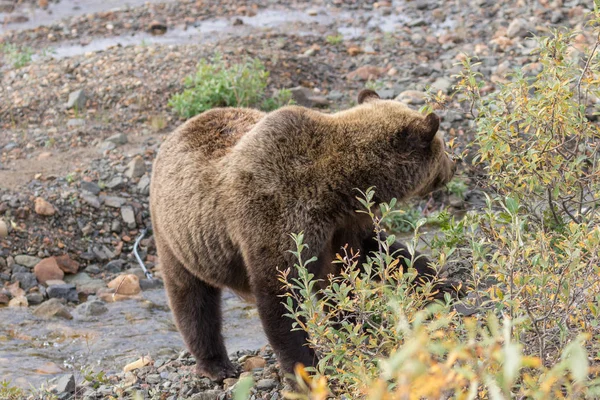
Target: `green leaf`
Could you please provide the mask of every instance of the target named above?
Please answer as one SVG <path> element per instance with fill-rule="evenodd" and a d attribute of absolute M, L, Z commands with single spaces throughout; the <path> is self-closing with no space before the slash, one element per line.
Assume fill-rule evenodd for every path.
<path fill-rule="evenodd" d="M 575 340 L 566 347 L 563 353 L 564 357 L 567 361 L 568 368 L 569 368 L 575 381 L 581 382 L 587 379 L 589 368 L 589 363 L 586 351 L 582 344 L 581 340 Z"/>
<path fill-rule="evenodd" d="M 234 391 L 234 400 L 248 400 L 250 397 L 250 392 L 253 385 L 253 381 L 252 377 L 246 377 L 241 379 L 236 383 Z"/>

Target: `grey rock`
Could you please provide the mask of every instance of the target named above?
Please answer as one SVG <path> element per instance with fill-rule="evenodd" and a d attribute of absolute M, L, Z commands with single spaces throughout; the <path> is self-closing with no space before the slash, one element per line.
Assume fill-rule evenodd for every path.
<path fill-rule="evenodd" d="M 432 68 L 426 65 L 419 65 L 412 70 L 412 74 L 416 76 L 428 76 L 432 74 Z"/>
<path fill-rule="evenodd" d="M 121 215 L 124 222 L 130 230 L 131 229 L 135 229 L 136 225 L 134 209 L 130 206 L 125 206 L 121 208 Z"/>
<path fill-rule="evenodd" d="M 159 374 L 150 374 L 146 376 L 146 382 L 150 384 L 158 384 L 161 380 L 161 378 Z"/>
<path fill-rule="evenodd" d="M 99 209 L 101 205 L 101 203 L 98 197 L 91 193 L 84 192 L 80 194 L 81 199 L 87 204 L 94 208 Z"/>
<path fill-rule="evenodd" d="M 99 145 L 99 147 L 100 151 L 103 152 L 110 151 L 116 148 L 117 146 L 115 143 L 107 141 L 103 142 Z"/>
<path fill-rule="evenodd" d="M 55 389 L 54 388 L 55 392 L 60 394 L 65 393 L 69 394 L 75 392 L 76 386 L 75 379 L 73 374 L 68 374 L 60 377 L 57 381 Z"/>
<path fill-rule="evenodd" d="M 0 12 L 3 13 L 11 13 L 14 9 L 15 3 L 14 3 L 11 1 L 0 1 Z"/>
<path fill-rule="evenodd" d="M 113 196 L 105 196 L 104 199 L 104 204 L 109 207 L 116 208 L 120 208 L 126 203 L 126 199 L 121 197 Z"/>
<path fill-rule="evenodd" d="M 28 268 L 18 264 L 14 264 L 11 269 L 11 270 L 13 274 L 20 273 L 26 273 L 30 272 L 30 268 Z"/>
<path fill-rule="evenodd" d="M 11 278 L 11 282 L 19 282 L 20 286 L 23 290 L 28 291 L 29 289 L 38 285 L 38 282 L 34 274 L 29 272 L 19 272 L 17 273 L 13 273 Z"/>
<path fill-rule="evenodd" d="M 77 118 L 73 119 L 69 119 L 67 122 L 67 127 L 78 127 L 83 126 L 85 125 L 85 121 L 84 119 L 80 119 Z"/>
<path fill-rule="evenodd" d="M 556 10 L 552 12 L 551 17 L 551 23 L 556 24 L 560 22 L 564 19 L 564 15 L 562 11 L 560 10 Z"/>
<path fill-rule="evenodd" d="M 113 260 L 111 261 L 105 265 L 104 270 L 110 273 L 117 273 L 121 272 L 123 268 L 126 263 L 122 260 Z"/>
<path fill-rule="evenodd" d="M 47 288 L 47 293 L 49 298 L 63 299 L 70 302 L 78 302 L 79 300 L 76 288 L 76 286 L 72 284 L 66 284 L 62 284 L 52 285 Z"/>
<path fill-rule="evenodd" d="M 101 190 L 100 186 L 93 182 L 82 181 L 80 185 L 81 190 L 86 191 L 94 195 L 97 195 Z"/>
<path fill-rule="evenodd" d="M 85 92 L 82 90 L 76 90 L 78 91 L 71 92 L 68 99 L 67 104 L 67 109 L 69 109 L 74 108 L 78 110 L 82 110 L 85 108 L 86 98 Z"/>
<path fill-rule="evenodd" d="M 377 90 L 378 95 L 383 99 L 393 99 L 395 95 L 395 91 L 392 89 L 379 89 L 381 90 Z"/>
<path fill-rule="evenodd" d="M 276 380 L 272 379 L 260 379 L 256 384 L 256 389 L 261 390 L 270 390 L 276 388 L 278 384 Z"/>
<path fill-rule="evenodd" d="M 420 91 L 412 90 L 406 90 L 398 95 L 395 100 L 402 102 L 406 104 L 419 105 L 425 104 L 425 93 Z"/>
<path fill-rule="evenodd" d="M 15 263 L 22 265 L 29 268 L 33 268 L 36 265 L 41 261 L 41 259 L 37 257 L 26 255 L 16 255 L 14 259 Z"/>
<path fill-rule="evenodd" d="M 191 396 L 189 400 L 215 400 L 219 399 L 219 396 L 224 392 L 220 390 L 208 390 L 203 392 L 197 393 Z"/>
<path fill-rule="evenodd" d="M 106 139 L 105 142 L 108 142 L 113 143 L 117 145 L 122 145 L 128 143 L 128 140 L 126 135 L 122 133 L 120 133 L 112 136 Z"/>
<path fill-rule="evenodd" d="M 110 181 L 106 183 L 106 187 L 110 189 L 117 189 L 121 188 L 124 184 L 124 182 L 123 178 L 119 176 L 114 176 Z"/>
<path fill-rule="evenodd" d="M 101 270 L 99 266 L 95 264 L 90 264 L 92 265 L 88 265 L 85 270 L 88 274 L 97 274 L 101 272 Z"/>
<path fill-rule="evenodd" d="M 88 301 L 77 306 L 75 310 L 77 314 L 87 317 L 98 316 L 108 312 L 108 308 L 106 306 L 102 301 L 96 300 L 91 300 L 93 301 Z"/>
<path fill-rule="evenodd" d="M 138 192 L 143 195 L 147 195 L 149 194 L 150 182 L 150 177 L 146 174 L 144 175 L 143 175 L 138 183 L 137 188 Z"/>
<path fill-rule="evenodd" d="M 44 301 L 44 297 L 41 293 L 37 292 L 33 292 L 26 295 L 27 300 L 29 305 L 36 305 L 40 304 Z"/>
<path fill-rule="evenodd" d="M 293 100 L 299 105 L 306 107 L 325 107 L 329 106 L 329 102 L 327 98 L 317 95 L 311 90 L 302 86 L 298 86 L 291 89 L 290 90 Z"/>
<path fill-rule="evenodd" d="M 524 37 L 529 34 L 528 25 L 527 21 L 521 18 L 517 18 L 510 23 L 507 29 L 506 34 L 508 38 Z"/>
<path fill-rule="evenodd" d="M 115 254 L 109 249 L 104 245 L 99 245 L 101 246 L 94 246 L 92 249 L 93 254 L 95 255 L 97 259 L 102 260 L 107 260 L 111 259 L 115 257 Z"/>
<path fill-rule="evenodd" d="M 37 316 L 44 318 L 59 317 L 67 319 L 71 319 L 73 318 L 66 306 L 62 303 L 60 299 L 56 298 L 52 298 L 35 308 L 32 313 Z"/>
<path fill-rule="evenodd" d="M 332 101 L 337 101 L 341 100 L 344 96 L 344 93 L 340 91 L 334 90 L 327 95 L 327 98 Z"/>
<path fill-rule="evenodd" d="M 432 89 L 436 91 L 440 91 L 443 93 L 448 93 L 451 88 L 453 83 L 450 79 L 444 77 L 440 77 L 435 80 L 431 85 Z"/>
<path fill-rule="evenodd" d="M 118 220 L 116 219 L 112 221 L 111 226 L 111 232 L 120 233 L 122 230 L 121 222 Z"/>
<path fill-rule="evenodd" d="M 162 281 L 158 279 L 154 278 L 155 279 L 140 279 L 139 281 L 140 287 L 143 291 L 160 287 L 162 286 Z"/>
<path fill-rule="evenodd" d="M 128 169 L 124 174 L 131 179 L 141 177 L 146 171 L 145 163 L 142 157 L 136 156 L 130 162 L 128 165 Z"/>

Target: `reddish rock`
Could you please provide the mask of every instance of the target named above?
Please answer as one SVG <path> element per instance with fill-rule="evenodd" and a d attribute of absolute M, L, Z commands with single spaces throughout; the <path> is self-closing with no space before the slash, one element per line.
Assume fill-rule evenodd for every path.
<path fill-rule="evenodd" d="M 378 67 L 370 65 L 365 65 L 347 74 L 346 77 L 349 80 L 359 80 L 364 81 L 373 80 L 378 78 L 384 75 L 387 71 L 387 69 L 382 67 Z"/>
<path fill-rule="evenodd" d="M 52 205 L 44 199 L 39 197 L 35 199 L 35 212 L 39 215 L 46 216 L 50 216 L 54 215 L 56 211 Z"/>
<path fill-rule="evenodd" d="M 266 364 L 266 362 L 264 358 L 257 356 L 253 357 L 251 357 L 246 360 L 243 365 L 243 370 L 247 372 L 253 371 L 255 369 L 260 368 L 264 368 Z"/>
<path fill-rule="evenodd" d="M 58 266 L 64 273 L 73 274 L 77 273 L 80 265 L 77 261 L 71 259 L 68 254 L 66 254 L 56 257 L 56 261 L 58 265 Z"/>
<path fill-rule="evenodd" d="M 55 257 L 51 257 L 41 260 L 34 268 L 34 272 L 37 279 L 40 283 L 45 284 L 49 280 L 62 280 L 64 276 L 64 272 L 59 266 Z"/>
<path fill-rule="evenodd" d="M 124 274 L 126 275 L 121 275 L 109 282 L 107 286 L 112 289 L 114 289 L 117 294 L 124 295 L 134 295 L 139 294 L 141 290 L 139 282 L 139 278 L 135 275 L 131 274 Z"/>

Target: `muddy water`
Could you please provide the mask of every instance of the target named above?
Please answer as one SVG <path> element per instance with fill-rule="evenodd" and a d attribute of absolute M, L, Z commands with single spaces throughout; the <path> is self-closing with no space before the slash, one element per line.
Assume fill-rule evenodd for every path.
<path fill-rule="evenodd" d="M 155 359 L 179 352 L 185 346 L 175 327 L 168 307 L 164 290 L 157 289 L 143 292 L 143 300 L 131 300 L 107 304 L 108 312 L 102 315 L 86 319 L 74 313 L 74 320 L 53 319 L 45 320 L 33 316 L 30 309 L 0 308 L 0 381 L 7 379 L 22 387 L 41 384 L 51 377 L 69 372 L 77 372 L 83 367 L 112 372 L 116 372 L 129 362 L 148 354 Z M 228 351 L 259 348 L 267 343 L 254 307 L 243 302 L 227 291 L 223 298 L 224 334 Z"/>
<path fill-rule="evenodd" d="M 35 4 L 17 4 L 12 13 L 0 13 L 0 33 L 7 30 L 19 30 L 32 29 L 40 26 L 53 24 L 64 18 L 87 14 L 141 6 L 147 3 L 163 3 L 169 1 L 160 0 L 61 0 L 57 3 L 51 2 L 46 10 L 42 9 Z M 1 24 L 8 15 L 21 15 L 27 17 L 28 21 L 8 24 Z"/>
<path fill-rule="evenodd" d="M 315 15 L 309 15 L 305 11 L 279 7 L 261 10 L 253 17 L 235 17 L 243 21 L 242 25 L 233 25 L 234 18 L 217 18 L 200 22 L 193 26 L 171 27 L 163 36 L 154 36 L 146 32 L 137 32 L 132 34 L 87 40 L 85 45 L 75 42 L 62 42 L 50 49 L 48 53 L 55 58 L 71 57 L 89 52 L 101 51 L 114 46 L 148 45 L 155 44 L 183 44 L 204 43 L 230 36 L 246 36 L 257 30 L 266 30 L 286 32 L 293 32 L 298 35 L 330 34 L 335 30 L 346 39 L 354 39 L 367 38 L 373 29 L 378 29 L 384 32 L 390 33 L 410 24 L 412 20 L 400 11 L 386 15 L 379 12 L 369 12 L 365 23 L 357 23 L 356 14 L 343 9 L 331 8 L 313 8 Z M 56 22 L 63 18 L 88 13 L 138 6 L 147 0 L 129 0 L 124 3 L 118 0 L 108 0 L 100 2 L 96 0 L 63 0 L 57 4 L 52 3 L 47 10 L 32 8 L 28 10 L 30 21 L 0 26 L 0 32 L 9 29 L 27 29 Z M 430 27 L 439 35 L 455 29 L 456 21 L 447 19 Z M 394 1 L 393 8 L 401 7 L 402 2 Z M 0 21 L 4 18 L 0 12 Z M 161 0 L 152 0 L 153 3 Z"/>

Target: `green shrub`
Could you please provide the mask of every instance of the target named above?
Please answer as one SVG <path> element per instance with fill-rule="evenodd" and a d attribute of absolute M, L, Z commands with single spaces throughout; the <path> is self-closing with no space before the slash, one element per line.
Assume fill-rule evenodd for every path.
<path fill-rule="evenodd" d="M 9 43 L 4 44 L 0 44 L 0 53 L 3 54 L 4 59 L 14 68 L 17 69 L 24 67 L 32 61 L 33 51 L 30 47 L 19 47 L 13 44 Z"/>
<path fill-rule="evenodd" d="M 181 93 L 172 95 L 168 103 L 182 118 L 188 118 L 215 107 L 257 107 L 269 111 L 290 102 L 291 96 L 289 90 L 280 90 L 273 98 L 267 98 L 265 94 L 269 75 L 261 61 L 257 59 L 249 59 L 241 63 L 228 66 L 221 56 L 217 55 L 209 61 L 203 60 L 199 63 L 195 74 L 187 77 L 184 82 L 185 90 Z"/>
<path fill-rule="evenodd" d="M 298 279 L 282 278 L 290 293 L 287 305 L 297 328 L 309 332 L 310 344 L 321 358 L 312 378 L 300 367 L 296 375 L 309 383 L 300 383 L 301 391 L 288 397 L 302 399 L 325 398 L 326 394 L 353 399 L 487 398 L 496 399 L 600 398 L 600 219 L 598 214 L 600 186 L 600 128 L 588 118 L 587 96 L 599 96 L 600 11 L 597 4 L 588 26 L 594 26 L 597 41 L 587 52 L 579 53 L 570 45 L 575 34 L 557 31 L 539 41 L 536 61 L 541 67 L 539 73 L 529 76 L 517 70 L 493 95 L 481 96 L 480 89 L 487 84 L 475 71 L 473 60 L 466 58 L 455 96 L 465 103 L 475 122 L 476 167 L 487 172 L 487 207 L 457 220 L 444 211 L 438 215 L 440 234 L 431 243 L 430 255 L 439 268 L 451 269 L 454 264 L 469 265 L 468 297 L 459 301 L 429 302 L 432 286 L 415 291 L 412 287 L 413 272 L 401 273 L 393 268 L 398 261 L 387 252 L 387 243 L 361 267 L 346 253 L 338 257 L 344 271 L 317 294 L 312 291 L 315 282 L 306 268 L 310 261 L 302 261 L 302 235 L 295 236 Z M 376 231 L 392 224 L 386 221 L 393 216 L 388 205 L 382 203 L 380 217 L 373 210 L 370 191 L 362 201 L 372 217 Z M 479 311 L 468 317 L 455 312 L 454 306 Z M 335 317 L 351 315 L 357 323 L 335 323 Z M 414 249 L 424 219 L 415 224 Z"/>

